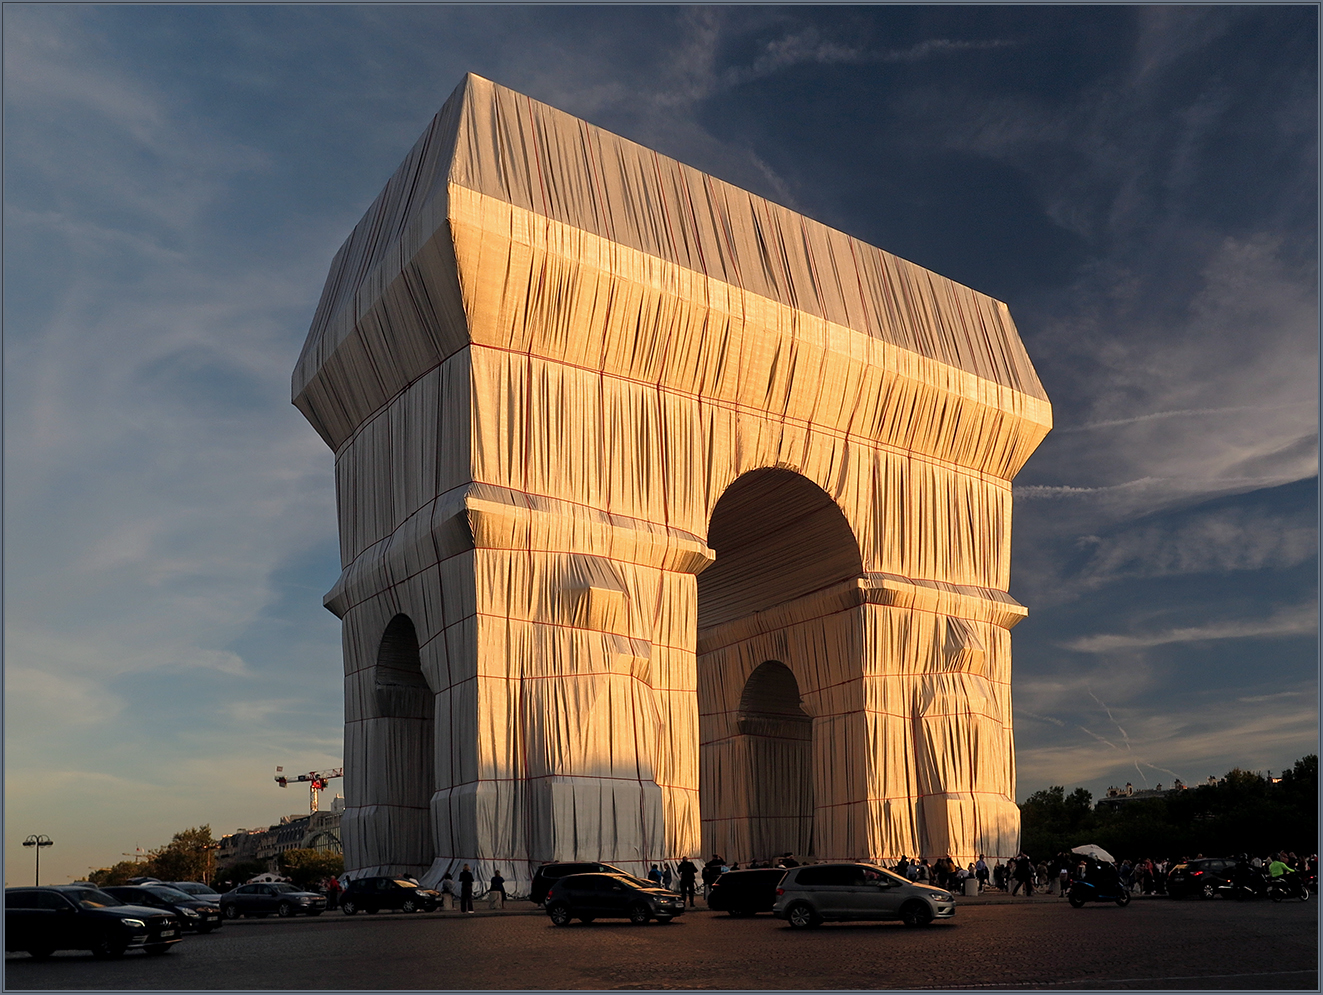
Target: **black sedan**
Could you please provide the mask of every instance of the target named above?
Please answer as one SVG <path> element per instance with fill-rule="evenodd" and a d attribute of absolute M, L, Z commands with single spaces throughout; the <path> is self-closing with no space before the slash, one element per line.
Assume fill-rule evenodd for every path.
<path fill-rule="evenodd" d="M 143 949 L 147 954 L 162 955 L 180 940 L 181 931 L 178 919 L 171 913 L 155 908 L 128 904 L 104 891 L 89 886 L 45 886 L 26 888 L 8 888 L 5 892 L 5 946 L 7 951 L 25 950 L 36 959 L 45 959 L 59 949 L 89 950 L 99 957 L 115 959 L 131 949 Z"/>
<path fill-rule="evenodd" d="M 207 934 L 223 925 L 219 903 L 199 899 L 175 888 L 162 884 L 149 884 L 137 886 L 110 886 L 102 890 L 130 904 L 156 908 L 175 913 L 184 929 Z"/>
<path fill-rule="evenodd" d="M 684 899 L 678 894 L 656 886 L 650 886 L 626 874 L 589 873 L 571 875 L 554 881 L 545 897 L 545 907 L 553 925 L 567 926 L 573 918 L 589 924 L 598 918 L 627 918 L 636 925 L 644 925 L 654 917 L 658 923 L 668 923 L 685 911 Z"/>
<path fill-rule="evenodd" d="M 733 917 L 753 916 L 759 912 L 771 912 L 777 897 L 776 889 L 786 872 L 784 868 L 755 868 L 725 872 L 711 885 L 707 899 L 708 908 L 718 911 L 726 911 Z"/>
<path fill-rule="evenodd" d="M 411 881 L 389 877 L 369 877 L 352 880 L 340 900 L 340 906 L 345 915 L 353 915 L 360 911 L 374 913 L 383 910 L 397 910 L 409 913 L 417 911 L 433 912 L 441 902 L 441 894 L 435 890 L 423 888 Z"/>
<path fill-rule="evenodd" d="M 283 918 L 301 914 L 317 917 L 327 908 L 327 899 L 323 895 L 299 890 L 287 882 L 244 884 L 220 896 L 220 906 L 225 919 L 235 919 L 241 916 L 263 917 L 273 913 Z"/>

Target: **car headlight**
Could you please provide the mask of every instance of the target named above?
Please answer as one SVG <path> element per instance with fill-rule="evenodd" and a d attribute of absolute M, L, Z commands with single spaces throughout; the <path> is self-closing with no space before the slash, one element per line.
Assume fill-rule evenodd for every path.
<path fill-rule="evenodd" d="M 144 929 L 146 928 L 146 923 L 140 919 L 130 918 L 121 918 L 121 924 L 129 928 Z"/>
<path fill-rule="evenodd" d="M 199 913 L 192 909 L 185 908 L 181 910 L 184 916 L 190 918 L 199 918 Z"/>

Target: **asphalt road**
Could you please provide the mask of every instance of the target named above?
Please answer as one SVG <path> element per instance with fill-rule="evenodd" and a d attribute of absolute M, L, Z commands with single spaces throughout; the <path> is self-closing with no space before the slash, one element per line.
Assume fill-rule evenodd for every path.
<path fill-rule="evenodd" d="M 506 913 L 346 916 L 334 911 L 316 919 L 250 920 L 228 923 L 216 934 L 187 938 L 166 956 L 150 958 L 138 952 L 108 963 L 84 954 L 62 953 L 43 963 L 15 953 L 5 958 L 5 990 L 392 989 L 921 989 L 925 988 L 1318 989 L 1317 904 L 1136 899 L 1126 909 L 1098 905 L 1075 910 L 1060 900 L 1034 899 L 1005 905 L 963 900 L 953 921 L 913 930 L 896 923 L 827 925 L 812 931 L 793 931 L 767 916 L 742 920 L 698 909 L 667 925 L 634 926 L 621 920 L 554 928 L 543 914 Z"/>

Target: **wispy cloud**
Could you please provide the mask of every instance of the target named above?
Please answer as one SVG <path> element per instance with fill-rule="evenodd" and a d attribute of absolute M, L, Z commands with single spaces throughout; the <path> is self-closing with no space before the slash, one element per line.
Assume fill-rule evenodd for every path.
<path fill-rule="evenodd" d="M 1312 602 L 1303 604 L 1275 613 L 1270 618 L 1259 620 L 1236 620 L 1203 625 L 1179 627 L 1143 633 L 1100 634 L 1082 637 L 1063 643 L 1063 647 L 1076 652 L 1098 654 L 1127 650 L 1136 650 L 1177 643 L 1187 643 L 1217 640 L 1257 638 L 1274 638 L 1315 635 L 1318 628 L 1318 605 Z"/>

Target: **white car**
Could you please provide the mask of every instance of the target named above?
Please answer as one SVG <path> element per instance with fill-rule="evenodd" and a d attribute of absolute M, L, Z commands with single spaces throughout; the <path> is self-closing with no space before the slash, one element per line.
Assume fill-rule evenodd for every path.
<path fill-rule="evenodd" d="M 940 888 L 913 882 L 877 866 L 861 863 L 826 863 L 801 866 L 788 870 L 778 887 L 773 913 L 778 918 L 787 920 L 793 929 L 815 927 L 826 921 L 845 921 L 898 919 L 911 926 L 926 925 L 938 919 L 951 919 L 955 913 L 955 901 L 951 893 Z"/>

